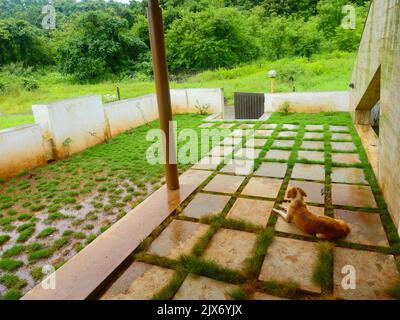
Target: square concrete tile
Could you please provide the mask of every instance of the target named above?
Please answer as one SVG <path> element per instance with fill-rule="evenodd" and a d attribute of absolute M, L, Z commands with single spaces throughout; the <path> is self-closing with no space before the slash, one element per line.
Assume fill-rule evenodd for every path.
<path fill-rule="evenodd" d="M 265 157 L 266 159 L 270 159 L 283 160 L 288 161 L 291 155 L 291 151 L 277 150 L 272 149 L 268 151 Z"/>
<path fill-rule="evenodd" d="M 223 282 L 217 281 L 206 277 L 189 274 L 182 284 L 178 291 L 175 295 L 173 299 L 174 300 L 231 300 L 230 294 L 239 287 L 235 285 L 230 284 Z"/>
<path fill-rule="evenodd" d="M 222 124 L 218 127 L 221 129 L 228 129 L 232 128 L 235 124 L 231 124 L 227 123 L 226 124 Z"/>
<path fill-rule="evenodd" d="M 316 293 L 320 293 L 321 291 L 320 287 L 312 282 L 314 266 L 318 258 L 318 247 L 316 243 L 278 237 L 277 236 L 269 247 L 258 279 L 262 281 L 291 282 L 298 283 L 301 289 Z"/>
<path fill-rule="evenodd" d="M 246 143 L 246 147 L 264 147 L 267 141 L 266 139 L 252 138 L 253 139 L 249 139 Z"/>
<path fill-rule="evenodd" d="M 324 135 L 323 133 L 311 132 L 306 132 L 304 135 L 303 139 L 318 140 L 324 140 Z"/>
<path fill-rule="evenodd" d="M 206 260 L 212 261 L 224 267 L 238 271 L 242 271 L 245 266 L 246 259 L 250 257 L 257 239 L 257 234 L 246 232 L 227 229 L 221 228 L 217 232 L 211 240 L 202 257 Z"/>
<path fill-rule="evenodd" d="M 330 126 L 330 131 L 337 132 L 348 132 L 349 130 L 350 129 L 346 126 Z"/>
<path fill-rule="evenodd" d="M 212 148 L 208 155 L 210 156 L 217 157 L 225 157 L 233 153 L 234 148 L 230 146 L 216 146 Z"/>
<path fill-rule="evenodd" d="M 201 128 L 210 128 L 214 126 L 214 123 L 205 123 L 203 124 L 202 124 L 198 127 Z"/>
<path fill-rule="evenodd" d="M 207 156 L 202 159 L 192 167 L 193 169 L 208 170 L 214 170 L 221 164 L 224 159 L 225 158 L 219 157 L 211 157 Z"/>
<path fill-rule="evenodd" d="M 235 203 L 229 212 L 226 218 L 237 220 L 245 221 L 262 227 L 266 227 L 272 210 L 274 206 L 274 202 L 241 198 L 239 198 Z"/>
<path fill-rule="evenodd" d="M 106 292 L 101 298 L 101 300 L 149 300 L 158 293 L 165 287 L 166 287 L 173 278 L 175 274 L 174 270 L 139 262 L 134 262 L 118 279 Z"/>
<path fill-rule="evenodd" d="M 297 136 L 297 132 L 289 131 L 281 131 L 278 135 L 279 138 L 295 138 Z"/>
<path fill-rule="evenodd" d="M 303 141 L 301 145 L 301 149 L 316 150 L 323 150 L 325 149 L 324 142 L 314 141 Z"/>
<path fill-rule="evenodd" d="M 264 177 L 279 178 L 284 178 L 286 174 L 288 166 L 286 163 L 265 162 L 263 162 L 255 173 L 255 175 Z"/>
<path fill-rule="evenodd" d="M 253 124 L 242 124 L 237 128 L 242 129 L 252 129 L 256 126 Z"/>
<path fill-rule="evenodd" d="M 305 127 L 306 131 L 322 131 L 324 130 L 324 126 L 322 125 L 306 125 Z"/>
<path fill-rule="evenodd" d="M 323 165 L 311 164 L 306 164 L 298 163 L 294 166 L 292 174 L 292 178 L 296 179 L 300 179 L 318 181 L 325 181 L 325 168 Z"/>
<path fill-rule="evenodd" d="M 395 258 L 391 255 L 387 255 L 372 252 L 341 248 L 334 248 L 334 295 L 339 298 L 350 300 L 381 300 L 392 299 L 387 293 L 387 290 L 393 286 L 398 278 L 398 272 L 395 263 Z M 345 275 L 342 271 L 346 271 L 345 267 L 349 268 L 349 266 L 354 268 L 356 277 L 355 282 L 356 286 L 355 290 L 347 290 L 342 286 L 343 279 L 349 271 Z"/>
<path fill-rule="evenodd" d="M 332 184 L 332 201 L 333 205 L 350 206 L 354 207 L 369 208 L 377 208 L 377 205 L 374 196 L 370 187 L 368 186 L 363 186 L 340 184 Z"/>
<path fill-rule="evenodd" d="M 297 187 L 301 188 L 306 192 L 308 196 L 305 199 L 307 203 L 324 204 L 325 202 L 325 188 L 324 184 L 320 183 L 301 181 L 297 181 L 291 180 L 289 183 L 288 188 L 285 195 L 285 199 L 288 200 L 286 197 L 287 193 L 290 188 Z"/>
<path fill-rule="evenodd" d="M 237 175 L 248 175 L 252 173 L 254 168 L 254 160 L 248 160 L 233 159 L 229 160 L 226 166 L 221 169 L 221 172 L 234 174 Z"/>
<path fill-rule="evenodd" d="M 152 254 L 156 254 L 160 256 L 176 259 L 183 255 L 189 254 L 199 239 L 208 231 L 209 227 L 208 225 L 180 220 L 173 220 L 168 226 L 152 243 L 149 248 L 148 252 Z"/>
<path fill-rule="evenodd" d="M 254 131 L 255 130 L 249 130 L 235 129 L 231 135 L 231 136 L 238 137 L 243 137 L 251 135 L 253 135 Z"/>
<path fill-rule="evenodd" d="M 260 149 L 248 148 L 240 148 L 235 154 L 235 158 L 250 159 L 257 159 L 259 156 L 261 152 L 261 150 Z"/>
<path fill-rule="evenodd" d="M 215 176 L 210 182 L 204 189 L 206 191 L 222 193 L 227 193 L 234 194 L 240 186 L 244 180 L 245 179 L 244 177 L 227 175 L 223 175 L 219 174 L 220 175 Z"/>
<path fill-rule="evenodd" d="M 262 137 L 270 137 L 272 135 L 273 131 L 271 130 L 256 130 L 255 132 L 255 136 Z"/>
<path fill-rule="evenodd" d="M 317 161 L 324 162 L 325 158 L 325 156 L 324 152 L 312 151 L 299 151 L 298 155 L 298 159 L 301 160 Z"/>
<path fill-rule="evenodd" d="M 217 215 L 221 213 L 228 202 L 229 202 L 230 198 L 229 196 L 215 195 L 200 193 L 198 193 L 189 204 L 183 211 L 181 215 L 188 217 L 199 219 L 209 216 Z"/>
<path fill-rule="evenodd" d="M 337 133 L 333 133 L 332 136 L 332 140 L 343 140 L 352 141 L 352 137 L 351 134 Z"/>
<path fill-rule="evenodd" d="M 368 184 L 363 169 L 357 168 L 332 168 L 332 174 L 331 176 L 332 182 L 343 183 L 364 184 Z"/>
<path fill-rule="evenodd" d="M 250 296 L 250 300 L 283 300 L 287 300 L 287 299 L 275 296 L 274 296 L 267 294 L 259 292 L 255 292 Z"/>
<path fill-rule="evenodd" d="M 285 221 L 279 216 L 278 220 L 276 224 L 275 229 L 277 231 L 286 233 L 291 234 L 300 235 L 302 236 L 314 238 L 314 236 L 305 233 L 296 227 L 296 225 L 292 223 L 288 223 Z M 308 209 L 313 213 L 319 216 L 324 216 L 325 209 L 320 207 L 310 206 L 308 206 Z"/>
<path fill-rule="evenodd" d="M 242 143 L 242 138 L 240 137 L 226 137 L 221 143 L 221 145 L 228 146 L 237 146 L 237 145 Z"/>
<path fill-rule="evenodd" d="M 262 124 L 260 128 L 263 129 L 269 130 L 270 129 L 275 129 L 277 126 L 277 124 L 264 124 L 263 126 Z"/>
<path fill-rule="evenodd" d="M 359 156 L 357 153 L 332 153 L 332 159 L 333 163 L 346 164 L 350 165 L 357 164 L 361 163 Z"/>
<path fill-rule="evenodd" d="M 242 192 L 242 195 L 249 196 L 268 198 L 276 198 L 278 195 L 282 184 L 282 180 L 264 178 L 252 177 Z"/>
<path fill-rule="evenodd" d="M 296 141 L 290 140 L 275 140 L 272 146 L 274 147 L 278 147 L 291 148 L 294 146 L 295 142 Z"/>
<path fill-rule="evenodd" d="M 339 151 L 355 151 L 357 150 L 356 147 L 353 142 L 331 142 L 332 150 Z"/>
<path fill-rule="evenodd" d="M 345 221 L 351 226 L 351 233 L 347 236 L 346 241 L 367 245 L 375 246 L 388 247 L 389 245 L 384 228 L 383 227 L 380 216 L 379 214 L 358 212 L 344 210 L 334 209 L 335 217 L 336 217 Z"/>
<path fill-rule="evenodd" d="M 281 127 L 284 129 L 291 130 L 295 130 L 299 129 L 299 125 L 287 124 L 285 124 Z"/>

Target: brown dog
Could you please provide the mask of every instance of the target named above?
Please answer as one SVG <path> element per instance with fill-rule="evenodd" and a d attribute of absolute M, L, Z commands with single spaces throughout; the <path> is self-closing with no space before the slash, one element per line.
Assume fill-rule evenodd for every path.
<path fill-rule="evenodd" d="M 293 188 L 288 191 L 287 197 L 292 200 L 287 213 L 274 209 L 274 211 L 284 218 L 286 222 L 291 223 L 293 222 L 299 229 L 308 234 L 315 236 L 320 239 L 333 240 L 338 240 L 347 236 L 350 232 L 350 228 L 347 223 L 342 220 L 330 218 L 325 216 L 321 217 L 317 216 L 309 211 L 303 199 L 308 196 L 302 188 Z"/>

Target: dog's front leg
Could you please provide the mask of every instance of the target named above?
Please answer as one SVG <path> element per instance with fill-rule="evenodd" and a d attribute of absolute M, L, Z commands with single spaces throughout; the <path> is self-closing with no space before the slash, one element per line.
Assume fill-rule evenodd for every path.
<path fill-rule="evenodd" d="M 273 209 L 273 211 L 283 218 L 285 221 L 289 223 L 289 217 L 288 213 L 281 210 Z"/>

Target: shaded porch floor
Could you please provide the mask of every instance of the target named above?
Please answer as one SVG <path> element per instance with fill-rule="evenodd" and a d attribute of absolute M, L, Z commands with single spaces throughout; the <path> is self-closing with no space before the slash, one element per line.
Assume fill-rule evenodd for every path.
<path fill-rule="evenodd" d="M 270 299 L 390 299 L 388 292 L 398 278 L 396 259 L 399 249 L 398 237 L 378 188 L 366 155 L 356 131 L 350 121 L 335 123 L 319 123 L 310 116 L 309 124 L 297 124 L 288 117 L 288 123 L 275 121 L 273 117 L 266 123 L 205 123 L 200 127 L 229 128 L 232 134 L 222 139 L 219 146 L 215 146 L 205 158 L 193 166 L 192 170 L 204 170 L 213 172 L 188 199 L 149 236 L 135 252 L 130 262 L 99 295 L 100 299 Z M 345 240 L 334 243 L 321 242 L 282 220 L 271 210 L 284 202 L 287 191 L 291 186 L 302 187 L 308 194 L 307 200 L 310 210 L 317 214 L 341 218 L 350 224 L 352 232 Z M 350 265 L 356 272 L 356 289 L 349 289 L 342 285 Z"/>

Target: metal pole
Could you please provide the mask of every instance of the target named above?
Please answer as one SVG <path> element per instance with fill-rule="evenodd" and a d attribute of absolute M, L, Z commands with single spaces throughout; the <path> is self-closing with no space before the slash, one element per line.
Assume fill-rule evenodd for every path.
<path fill-rule="evenodd" d="M 170 92 L 164 35 L 163 21 L 161 8 L 159 6 L 158 0 L 149 0 L 148 11 L 148 17 L 150 40 L 154 72 L 154 76 L 156 88 L 160 125 L 160 128 L 165 134 L 164 152 L 166 156 L 164 158 L 166 162 L 165 167 L 165 175 L 168 190 L 175 190 L 179 189 L 179 184 L 178 171 L 176 161 L 176 154 L 173 129 L 171 124 L 172 122 L 172 114 Z"/>

